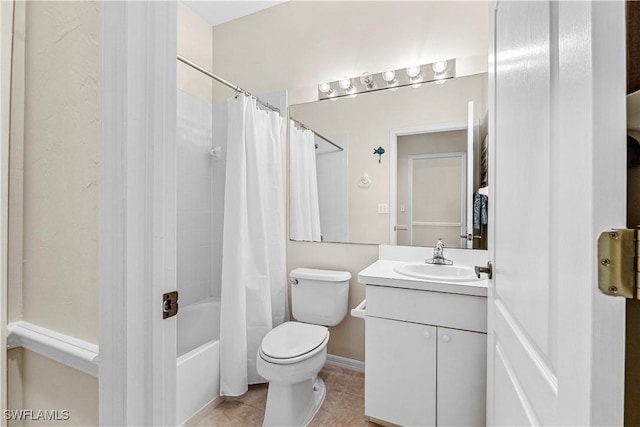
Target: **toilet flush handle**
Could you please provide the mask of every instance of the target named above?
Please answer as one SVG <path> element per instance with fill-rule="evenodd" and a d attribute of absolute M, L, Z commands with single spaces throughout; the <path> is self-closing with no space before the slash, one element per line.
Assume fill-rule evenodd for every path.
<path fill-rule="evenodd" d="M 299 283 L 297 278 L 291 278 L 290 281 L 291 284 L 294 285 L 298 285 L 298 283 Z"/>

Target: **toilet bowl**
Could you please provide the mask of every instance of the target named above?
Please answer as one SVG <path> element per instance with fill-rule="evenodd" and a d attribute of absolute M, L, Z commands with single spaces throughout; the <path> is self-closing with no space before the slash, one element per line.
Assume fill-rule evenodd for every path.
<path fill-rule="evenodd" d="M 327 344 L 330 336 L 327 326 L 335 326 L 343 320 L 347 313 L 348 283 L 351 276 L 349 272 L 297 268 L 290 273 L 292 307 L 294 317 L 299 321 L 292 321 L 281 324 L 265 335 L 257 355 L 256 368 L 259 374 L 269 382 L 264 421 L 264 426 L 306 426 L 312 419 L 323 403 L 326 394 L 324 382 L 317 376 L 327 360 Z"/>
<path fill-rule="evenodd" d="M 324 401 L 325 393 L 324 382 L 316 376 L 325 364 L 327 353 L 326 349 L 329 337 L 329 333 L 326 327 L 295 322 L 286 322 L 273 330 L 266 336 L 258 353 L 256 368 L 259 374 L 269 381 L 269 385 L 264 422 L 264 426 L 305 426 L 310 422 Z"/>

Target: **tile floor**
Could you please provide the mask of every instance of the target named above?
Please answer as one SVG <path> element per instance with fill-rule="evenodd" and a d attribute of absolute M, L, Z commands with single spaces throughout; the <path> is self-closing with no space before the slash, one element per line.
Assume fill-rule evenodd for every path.
<path fill-rule="evenodd" d="M 319 373 L 325 384 L 327 392 L 324 403 L 312 421 L 309 426 L 314 427 L 330 426 L 334 427 L 349 426 L 378 426 L 366 420 L 364 413 L 364 373 L 331 365 L 326 365 Z M 197 426 L 228 426 L 241 427 L 262 426 L 268 386 L 267 384 L 249 386 L 249 391 L 240 397 L 230 398 L 201 419 Z"/>

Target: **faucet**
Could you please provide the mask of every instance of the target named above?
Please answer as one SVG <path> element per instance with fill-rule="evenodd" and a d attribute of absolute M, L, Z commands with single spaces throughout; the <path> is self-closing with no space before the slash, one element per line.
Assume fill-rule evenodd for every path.
<path fill-rule="evenodd" d="M 433 257 L 430 259 L 425 260 L 425 263 L 437 264 L 442 265 L 452 265 L 453 263 L 452 261 L 445 258 L 444 255 L 444 244 L 443 239 L 439 238 L 434 246 Z"/>

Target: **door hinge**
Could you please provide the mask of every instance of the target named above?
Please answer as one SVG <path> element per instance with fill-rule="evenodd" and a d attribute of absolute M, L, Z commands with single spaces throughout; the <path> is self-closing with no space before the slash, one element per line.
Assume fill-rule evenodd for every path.
<path fill-rule="evenodd" d="M 638 286 L 640 275 L 638 257 L 640 245 L 639 241 L 640 229 L 613 229 L 601 233 L 598 240 L 598 281 L 599 289 L 604 293 L 611 296 L 619 296 L 631 299 L 640 299 L 638 292 Z"/>
<path fill-rule="evenodd" d="M 174 316 L 178 313 L 178 291 L 174 291 L 163 294 L 163 320 Z"/>

